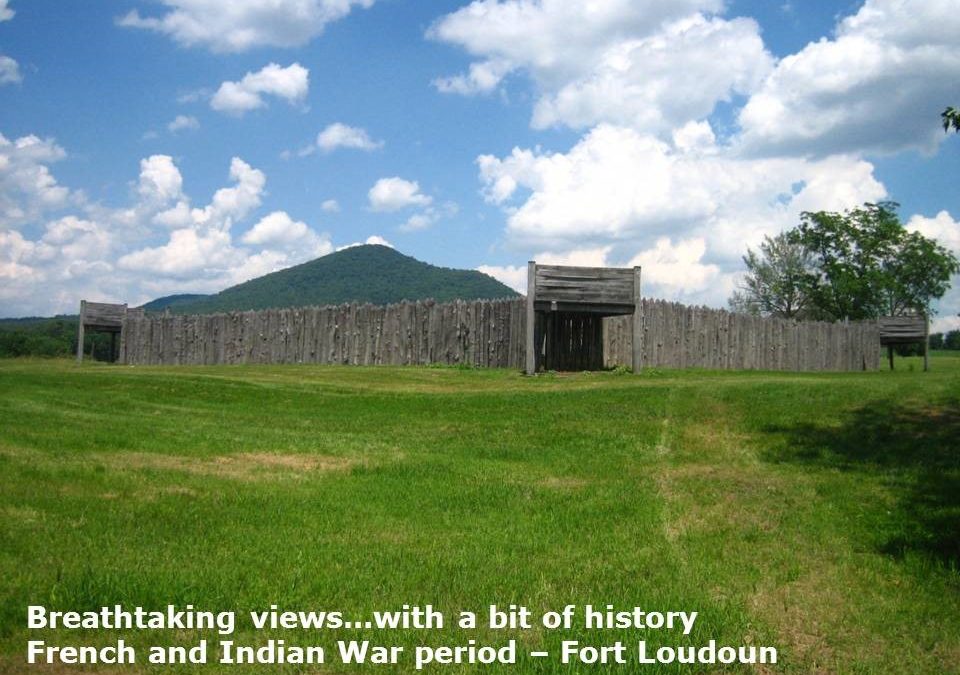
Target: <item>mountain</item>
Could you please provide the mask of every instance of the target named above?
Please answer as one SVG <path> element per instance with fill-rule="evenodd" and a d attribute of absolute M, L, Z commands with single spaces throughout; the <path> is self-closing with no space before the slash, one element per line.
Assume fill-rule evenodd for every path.
<path fill-rule="evenodd" d="M 337 304 L 351 302 L 386 304 L 407 300 L 433 299 L 440 302 L 458 299 L 490 299 L 514 297 L 518 294 L 502 283 L 478 271 L 435 267 L 383 245 L 363 245 L 345 249 L 299 265 L 263 276 L 229 288 L 217 294 L 184 299 L 190 296 L 170 296 L 152 301 L 143 307 L 149 310 L 169 308 L 173 313 L 204 313 L 271 308 Z"/>
<path fill-rule="evenodd" d="M 168 308 L 173 309 L 180 305 L 196 301 L 210 297 L 211 296 L 200 294 L 178 294 L 159 298 L 142 305 L 142 308 L 148 312 L 161 312 Z"/>

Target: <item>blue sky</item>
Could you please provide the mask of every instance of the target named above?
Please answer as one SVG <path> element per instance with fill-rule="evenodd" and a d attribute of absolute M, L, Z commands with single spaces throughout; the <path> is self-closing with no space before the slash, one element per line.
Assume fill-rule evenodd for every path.
<path fill-rule="evenodd" d="M 801 210 L 837 210 L 880 199 L 898 200 L 904 222 L 958 251 L 960 137 L 943 134 L 938 112 L 960 102 L 960 24 L 954 2 L 844 1 L 598 0 L 590 4 L 548 0 L 408 1 L 400 0 L 112 0 L 92 3 L 56 0 L 0 0 L 0 317 L 75 311 L 80 298 L 138 303 L 174 292 L 210 292 L 362 241 L 386 241 L 405 253 L 438 265 L 482 269 L 523 290 L 525 260 L 644 266 L 648 294 L 721 307 L 736 285 L 745 248 L 796 223 Z M 943 300 L 938 328 L 960 325 L 960 291 Z"/>

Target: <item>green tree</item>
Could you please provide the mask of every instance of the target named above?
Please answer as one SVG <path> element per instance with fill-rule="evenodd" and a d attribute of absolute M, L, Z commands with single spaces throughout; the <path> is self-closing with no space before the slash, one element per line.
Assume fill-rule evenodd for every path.
<path fill-rule="evenodd" d="M 952 129 L 960 134 L 960 109 L 950 106 L 941 114 L 944 131 L 948 133 Z"/>
<path fill-rule="evenodd" d="M 758 253 L 750 249 L 743 258 L 747 271 L 738 291 L 734 292 L 728 302 L 732 311 L 784 318 L 800 318 L 807 312 L 809 301 L 805 281 L 812 270 L 813 257 L 802 244 L 791 241 L 785 232 L 773 237 L 765 236 Z"/>
<path fill-rule="evenodd" d="M 953 330 L 946 333 L 944 337 L 944 349 L 951 350 L 960 350 L 960 330 Z"/>
<path fill-rule="evenodd" d="M 940 350 L 944 348 L 944 334 L 939 332 L 935 333 L 931 333 L 929 337 L 929 346 L 931 350 Z"/>
<path fill-rule="evenodd" d="M 803 212 L 799 226 L 788 234 L 790 241 L 804 246 L 814 256 L 814 270 L 806 276 L 803 283 L 809 296 L 812 311 L 817 317 L 830 320 L 863 319 L 917 312 L 929 315 L 931 302 L 943 296 L 950 285 L 950 276 L 960 271 L 956 257 L 934 241 L 905 230 L 896 212 L 898 203 L 882 202 L 853 209 L 842 213 L 828 212 Z"/>

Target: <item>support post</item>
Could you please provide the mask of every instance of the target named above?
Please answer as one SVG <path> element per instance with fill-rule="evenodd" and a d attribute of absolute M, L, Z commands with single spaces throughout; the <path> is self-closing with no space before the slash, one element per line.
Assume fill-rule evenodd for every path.
<path fill-rule="evenodd" d="M 925 373 L 929 371 L 929 354 L 930 342 L 929 338 L 930 334 L 929 329 L 930 324 L 929 320 L 929 316 L 925 316 L 925 326 L 924 349 L 923 355 L 924 359 L 923 369 Z"/>
<path fill-rule="evenodd" d="M 643 333 L 643 306 L 641 292 L 641 268 L 637 265 L 634 269 L 634 287 L 633 291 L 634 299 L 633 328 L 632 355 L 632 369 L 634 373 L 639 373 L 642 367 Z"/>
<path fill-rule="evenodd" d="M 536 363 L 535 316 L 536 274 L 536 261 L 528 261 L 528 280 L 526 300 L 526 353 L 525 360 L 526 364 L 525 371 L 527 375 L 534 375 L 536 372 Z"/>
<path fill-rule="evenodd" d="M 81 300 L 78 333 L 77 356 L 77 362 L 82 363 L 83 358 L 84 336 L 85 304 L 86 306 L 85 300 Z"/>

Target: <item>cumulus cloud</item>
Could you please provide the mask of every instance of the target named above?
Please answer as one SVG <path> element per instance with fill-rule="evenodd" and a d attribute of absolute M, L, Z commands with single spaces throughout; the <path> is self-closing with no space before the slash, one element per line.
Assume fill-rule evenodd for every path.
<path fill-rule="evenodd" d="M 164 205 L 181 197 L 183 181 L 181 173 L 170 156 L 164 155 L 154 155 L 148 158 L 142 159 L 140 163 L 140 174 L 137 189 L 139 195 L 144 202 L 151 205 Z"/>
<path fill-rule="evenodd" d="M 340 123 L 332 123 L 317 135 L 316 145 L 322 152 L 331 152 L 339 148 L 354 149 L 366 151 L 371 151 L 383 147 L 383 141 L 374 141 L 364 129 L 350 126 Z"/>
<path fill-rule="evenodd" d="M 935 240 L 960 258 L 960 222 L 956 221 L 947 210 L 942 210 L 933 219 L 915 214 L 906 224 L 906 230 L 918 232 L 928 238 Z"/>
<path fill-rule="evenodd" d="M 383 212 L 391 212 L 414 206 L 427 206 L 432 203 L 432 198 L 421 193 L 418 182 L 405 180 L 399 177 L 380 178 L 369 191 L 368 196 L 370 206 L 374 211 Z"/>
<path fill-rule="evenodd" d="M 22 81 L 22 77 L 19 70 L 19 64 L 13 59 L 7 56 L 0 54 L 0 86 L 8 84 L 14 84 Z"/>
<path fill-rule="evenodd" d="M 857 13 L 839 22 L 835 37 L 808 44 L 801 52 L 783 58 L 739 113 L 743 149 L 758 154 L 795 154 L 818 155 L 852 151 L 893 152 L 909 148 L 933 150 L 944 136 L 939 125 L 939 114 L 948 102 L 960 99 L 960 54 L 956 47 L 960 38 L 960 16 L 954 3 L 941 0 L 908 4 L 899 0 L 867 0 Z"/>
<path fill-rule="evenodd" d="M 200 125 L 199 121 L 196 117 L 184 115 L 178 115 L 166 126 L 171 133 L 176 133 L 185 130 L 194 130 L 199 129 Z"/>
<path fill-rule="evenodd" d="M 9 0 L 0 0 L 0 22 L 11 20 L 15 16 L 15 11 L 9 8 Z"/>
<path fill-rule="evenodd" d="M 75 311 L 80 298 L 135 303 L 173 292 L 211 292 L 333 251 L 330 240 L 279 209 L 263 217 L 235 240 L 234 232 L 260 205 L 265 191 L 266 175 L 237 157 L 231 161 L 229 176 L 231 184 L 216 191 L 205 206 L 193 206 L 184 188 L 184 179 L 171 156 L 154 155 L 141 160 L 138 179 L 131 184 L 129 205 L 116 208 L 88 202 L 58 184 L 46 166 L 66 155 L 52 140 L 44 141 L 32 136 L 13 142 L 2 139 L 0 146 L 0 198 L 4 229 L 0 228 L 0 316 L 48 314 Z"/>
<path fill-rule="evenodd" d="M 697 296 L 716 284 L 722 275 L 719 265 L 705 263 L 704 259 L 707 249 L 706 240 L 702 237 L 681 240 L 675 243 L 668 237 L 660 237 L 654 246 L 637 254 L 626 266 L 639 266 L 644 269 L 643 282 L 647 288 L 653 287 L 659 295 L 669 297 Z M 730 292 L 731 288 L 727 287 L 723 289 L 725 294 Z"/>
<path fill-rule="evenodd" d="M 212 98 L 210 105 L 215 110 L 235 115 L 242 115 L 246 112 L 267 106 L 264 96 L 273 96 L 284 100 L 290 104 L 296 104 L 305 100 L 309 87 L 309 70 L 298 63 L 294 63 L 284 68 L 275 63 L 270 63 L 258 72 L 248 72 L 240 82 L 227 81 L 222 83 Z"/>
<path fill-rule="evenodd" d="M 906 223 L 906 229 L 918 232 L 924 236 L 935 240 L 960 258 L 960 222 L 954 219 L 948 211 L 941 211 L 931 219 L 921 215 L 915 215 Z M 947 293 L 937 304 L 939 316 L 935 317 L 931 324 L 931 332 L 941 332 L 960 329 L 960 274 L 952 278 L 952 286 Z"/>
<path fill-rule="evenodd" d="M 528 270 L 526 266 L 510 266 L 480 265 L 474 269 L 494 278 L 520 293 L 525 294 L 527 289 L 528 275 Z"/>
<path fill-rule="evenodd" d="M 707 19 L 698 14 L 668 24 L 653 35 L 616 44 L 601 55 L 590 71 L 541 98 L 535 107 L 532 122 L 535 128 L 563 125 L 575 128 L 584 128 L 603 122 L 626 125 L 639 129 L 665 133 L 686 121 L 710 115 L 718 101 L 729 101 L 733 95 L 748 93 L 756 87 L 772 66 L 772 59 L 763 46 L 756 23 L 749 19 Z"/>
<path fill-rule="evenodd" d="M 242 236 L 241 241 L 245 244 L 292 252 L 302 257 L 311 258 L 322 256 L 334 250 L 329 238 L 317 234 L 305 222 L 293 220 L 285 211 L 276 211 L 264 217 Z"/>
<path fill-rule="evenodd" d="M 457 204 L 453 202 L 447 202 L 437 207 L 428 206 L 420 212 L 414 214 L 409 217 L 406 222 L 399 227 L 400 232 L 413 232 L 427 229 L 435 225 L 443 219 L 455 216 L 459 212 L 459 208 Z"/>
<path fill-rule="evenodd" d="M 670 144 L 630 128 L 601 125 L 589 132 L 566 154 L 516 148 L 506 157 L 482 156 L 477 159 L 486 199 L 502 207 L 507 223 L 507 240 L 512 246 L 541 251 L 538 261 L 559 260 L 558 264 L 641 264 L 661 271 L 645 278 L 670 297 L 696 292 L 699 300 L 723 305 L 730 282 L 727 276 L 739 271 L 745 245 L 756 246 L 765 234 L 774 234 L 795 224 L 802 210 L 839 210 L 886 197 L 885 188 L 874 178 L 872 165 L 855 157 L 839 156 L 816 161 L 799 158 L 753 159 L 739 157 L 726 146 L 716 145 L 707 127 L 685 127 L 673 135 L 680 141 Z"/>
<path fill-rule="evenodd" d="M 275 211 L 265 216 L 240 236 L 238 244 L 233 240 L 232 229 L 242 222 L 261 204 L 266 182 L 264 173 L 238 158 L 232 158 L 229 176 L 234 185 L 216 190 L 207 206 L 190 208 L 188 199 L 181 195 L 173 207 L 157 215 L 153 220 L 174 228 L 164 244 L 140 248 L 124 255 L 117 260 L 117 268 L 155 275 L 161 282 L 186 284 L 201 291 L 215 290 L 328 253 L 333 249 L 328 238 L 318 234 L 303 222 L 294 220 L 284 211 Z"/>
<path fill-rule="evenodd" d="M 295 47 L 303 45 L 321 34 L 328 23 L 341 19 L 350 13 L 354 7 L 370 8 L 375 0 L 161 0 L 168 10 L 156 16 L 143 16 L 135 9 L 117 20 L 120 26 L 152 30 L 170 37 L 183 46 L 204 47 L 216 52 L 241 52 L 260 47 Z"/>
<path fill-rule="evenodd" d="M 744 18 L 728 20 L 712 15 L 722 9 L 722 3 L 709 0 L 635 2 L 617 0 L 595 3 L 574 3 L 551 0 L 540 2 L 479 0 L 438 20 L 427 32 L 430 37 L 462 46 L 479 60 L 471 64 L 468 73 L 434 80 L 440 91 L 468 95 L 493 91 L 507 74 L 518 70 L 530 74 L 540 94 L 533 112 L 532 125 L 538 128 L 561 125 L 582 129 L 603 122 L 632 126 L 646 131 L 667 132 L 684 122 L 710 114 L 717 102 L 751 92 L 771 69 L 774 61 L 764 47 L 757 23 Z"/>
<path fill-rule="evenodd" d="M 336 213 L 340 211 L 340 205 L 336 199 L 327 199 L 321 204 L 321 208 L 324 212 L 331 213 Z"/>
<path fill-rule="evenodd" d="M 50 171 L 50 166 L 66 157 L 66 152 L 52 140 L 39 138 L 33 135 L 24 136 L 12 141 L 0 134 L 0 229 L 37 221 L 45 214 L 63 208 L 79 196 L 59 184 Z"/>
<path fill-rule="evenodd" d="M 440 92 L 465 95 L 485 94 L 495 90 L 502 80 L 514 67 L 508 61 L 495 59 L 470 64 L 468 73 L 454 76 L 438 78 L 433 82 Z"/>

